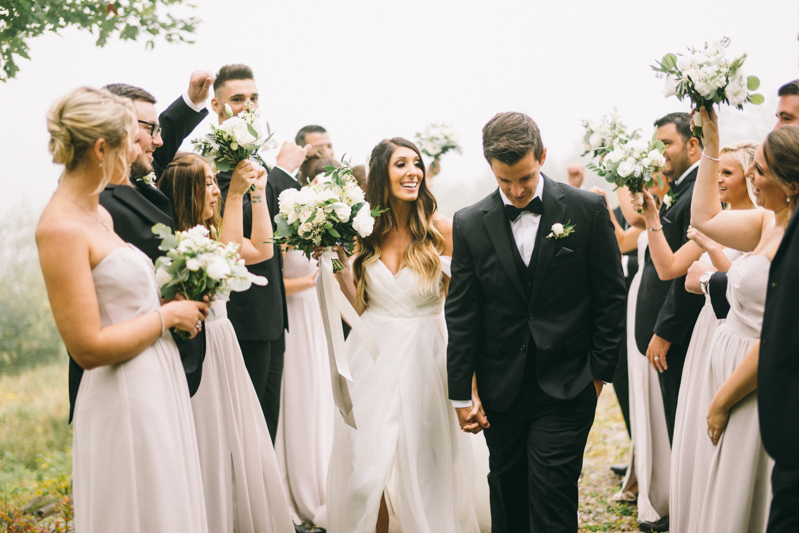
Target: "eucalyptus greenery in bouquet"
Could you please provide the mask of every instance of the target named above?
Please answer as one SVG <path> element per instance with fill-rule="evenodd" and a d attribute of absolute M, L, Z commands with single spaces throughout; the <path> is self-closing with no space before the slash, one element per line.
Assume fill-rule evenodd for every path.
<path fill-rule="evenodd" d="M 691 48 L 687 54 L 666 54 L 659 63 L 651 67 L 661 76 L 665 75 L 666 84 L 665 97 L 676 96 L 681 100 L 687 97 L 697 109 L 702 106 L 709 110 L 712 105 L 724 103 L 743 110 L 744 101 L 759 105 L 764 102 L 764 96 L 749 92 L 756 90 L 761 83 L 756 76 L 746 76 L 742 68 L 747 56 L 744 54 L 730 61 L 724 53 L 731 41 L 726 37 L 719 41 L 705 44 L 703 49 Z M 701 137 L 702 120 L 698 113 L 694 115 L 694 136 Z"/>
<path fill-rule="evenodd" d="M 216 239 L 216 231 L 212 229 L 212 238 L 205 227 L 198 225 L 186 231 L 180 231 L 173 234 L 172 229 L 160 223 L 153 226 L 152 231 L 162 239 L 159 249 L 165 252 L 165 256 L 160 257 L 155 261 L 156 277 L 162 297 L 166 300 L 172 300 L 179 293 L 188 300 L 201 301 L 206 295 L 212 299 L 227 297 L 231 291 L 240 292 L 248 290 L 252 284 L 267 285 L 267 278 L 250 273 L 238 253 L 239 244 L 234 243 L 224 244 Z M 189 337 L 185 332 L 179 331 L 182 336 Z"/>
<path fill-rule="evenodd" d="M 604 116 L 597 122 L 586 119 L 581 122 L 584 129 L 583 141 L 585 152 L 580 155 L 584 156 L 590 153 L 592 158 L 602 158 L 612 150 L 613 141 L 620 136 L 628 138 L 636 138 L 640 137 L 640 133 L 637 129 L 628 135 L 627 132 L 627 126 L 623 123 L 618 115 L 617 110 L 614 108 L 613 112 L 609 115 Z"/>
<path fill-rule="evenodd" d="M 258 154 L 261 149 L 271 149 L 276 147 L 276 143 L 271 141 L 273 134 L 270 129 L 268 123 L 264 124 L 260 118 L 259 110 L 253 108 L 252 102 L 247 102 L 247 110 L 234 117 L 230 106 L 225 103 L 225 112 L 229 115 L 228 119 L 218 126 L 211 124 L 212 132 L 192 141 L 196 150 L 207 160 L 214 173 L 230 171 L 240 162 L 252 158 L 256 159 L 259 164 L 263 163 Z M 255 191 L 254 183 L 247 192 Z"/>
<path fill-rule="evenodd" d="M 288 245 L 305 253 L 306 257 L 310 258 L 316 246 L 329 247 L 339 244 L 351 255 L 357 236 L 366 237 L 372 234 L 376 217 L 388 210 L 372 209 L 352 173 L 352 169 L 348 163 L 341 167 L 325 166 L 325 175 L 319 178 L 315 184 L 308 185 L 299 190 L 289 188 L 279 195 L 279 213 L 273 217 L 278 227 L 272 242 Z M 333 260 L 334 272 L 341 270 L 344 266 L 337 260 Z"/>
<path fill-rule="evenodd" d="M 424 131 L 416 133 L 415 137 L 419 145 L 420 150 L 426 155 L 434 159 L 438 159 L 446 153 L 453 150 L 462 153 L 458 135 L 453 131 L 449 125 L 437 123 L 432 123 L 426 127 Z"/>

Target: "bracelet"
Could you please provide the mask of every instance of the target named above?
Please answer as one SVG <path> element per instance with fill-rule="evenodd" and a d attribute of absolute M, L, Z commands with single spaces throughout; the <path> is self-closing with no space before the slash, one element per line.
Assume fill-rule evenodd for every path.
<path fill-rule="evenodd" d="M 720 161 L 720 158 L 715 158 L 708 156 L 703 150 L 702 152 L 702 156 L 708 159 L 713 161 L 718 162 Z"/>
<path fill-rule="evenodd" d="M 662 225 L 656 228 L 648 228 L 648 232 L 649 231 L 653 232 L 662 230 Z"/>
<path fill-rule="evenodd" d="M 166 330 L 165 323 L 162 313 L 160 309 L 157 309 L 156 311 L 159 317 L 161 326 L 161 335 L 163 335 L 164 334 Z"/>

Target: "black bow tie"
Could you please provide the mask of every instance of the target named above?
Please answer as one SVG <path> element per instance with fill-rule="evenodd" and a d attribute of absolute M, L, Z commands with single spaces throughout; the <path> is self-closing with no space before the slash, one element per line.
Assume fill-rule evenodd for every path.
<path fill-rule="evenodd" d="M 541 215 L 543 211 L 543 205 L 540 197 L 534 197 L 525 207 L 519 208 L 512 205 L 504 205 L 505 214 L 508 220 L 512 222 L 516 220 L 521 215 L 523 211 L 527 211 L 533 214 Z"/>

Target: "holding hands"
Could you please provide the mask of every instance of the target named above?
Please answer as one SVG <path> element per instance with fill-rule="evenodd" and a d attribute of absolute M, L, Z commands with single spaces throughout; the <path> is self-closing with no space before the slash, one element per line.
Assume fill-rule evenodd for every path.
<path fill-rule="evenodd" d="M 456 412 L 461 430 L 469 433 L 476 434 L 486 428 L 491 427 L 486 416 L 477 390 L 476 381 L 476 376 L 473 374 L 472 387 L 472 407 L 456 408 Z"/>

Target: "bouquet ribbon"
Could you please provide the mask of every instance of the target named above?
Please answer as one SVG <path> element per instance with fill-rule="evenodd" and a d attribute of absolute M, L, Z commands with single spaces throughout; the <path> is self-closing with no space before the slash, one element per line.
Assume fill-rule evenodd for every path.
<path fill-rule="evenodd" d="M 353 381 L 346 350 L 341 316 L 350 324 L 353 333 L 357 335 L 369 352 L 376 363 L 379 353 L 379 349 L 359 315 L 342 292 L 333 274 L 333 260 L 339 256 L 329 246 L 319 259 L 319 272 L 317 276 L 317 292 L 321 308 L 328 346 L 334 402 L 348 425 L 357 430 L 348 383 Z"/>

